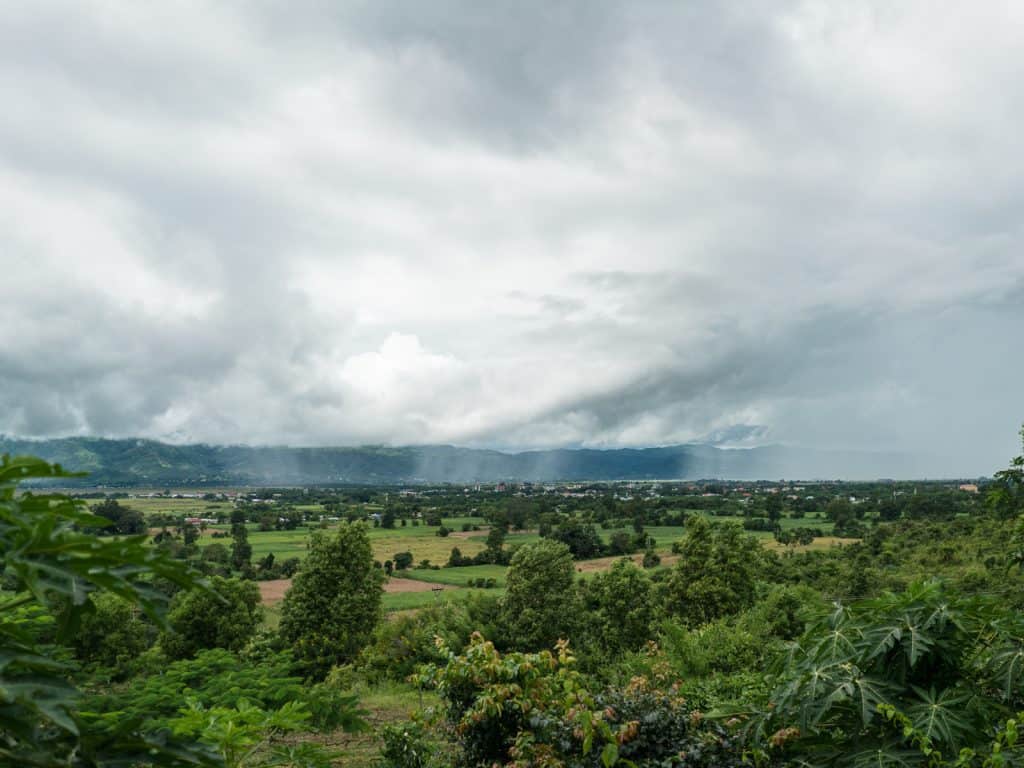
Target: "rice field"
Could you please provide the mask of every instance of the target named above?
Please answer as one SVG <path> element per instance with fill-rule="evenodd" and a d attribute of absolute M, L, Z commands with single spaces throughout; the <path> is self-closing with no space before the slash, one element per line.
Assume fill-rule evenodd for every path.
<path fill-rule="evenodd" d="M 505 591 L 507 566 L 481 565 L 456 568 L 417 567 L 426 559 L 432 565 L 444 566 L 453 547 L 458 547 L 463 556 L 474 556 L 484 549 L 488 531 L 483 520 L 477 517 L 444 517 L 442 523 L 451 533 L 444 538 L 437 535 L 438 528 L 409 522 L 403 527 L 399 520 L 394 529 L 367 527 L 375 559 L 382 563 L 393 559 L 398 552 L 411 552 L 415 566 L 397 575 L 382 598 L 387 612 L 414 610 L 443 601 L 464 601 L 474 594 L 499 595 Z M 278 561 L 294 557 L 304 559 L 311 534 L 319 529 L 330 532 L 338 523 L 321 524 L 309 523 L 293 530 L 261 531 L 256 523 L 247 525 L 254 562 L 272 552 Z M 189 498 L 139 497 L 121 501 L 147 515 L 163 514 L 214 517 L 231 513 L 232 503 Z M 800 551 L 841 546 L 845 541 L 830 536 L 831 522 L 817 518 L 801 519 L 784 518 L 779 522 L 785 530 L 800 527 L 818 527 L 827 534 L 807 547 L 785 547 L 777 543 L 769 532 L 750 532 L 772 551 Z M 672 545 L 684 536 L 683 526 L 649 526 L 644 529 L 655 541 L 665 567 L 677 559 L 670 554 Z M 279 600 L 288 583 L 282 583 L 279 590 L 267 583 L 266 623 L 272 627 L 279 618 Z M 230 524 L 208 525 L 201 534 L 200 545 L 218 542 L 230 547 Z M 609 568 L 619 558 L 607 557 L 576 563 L 578 574 L 585 577 Z M 540 539 L 535 530 L 512 531 L 506 536 L 505 547 L 515 547 Z M 634 533 L 632 528 L 607 529 L 597 528 L 605 543 L 617 532 Z M 476 589 L 477 579 L 493 579 L 495 586 L 489 589 Z M 320 512 L 320 505 L 303 505 L 303 511 Z M 716 517 L 715 520 L 741 522 L 742 518 Z M 461 530 L 471 526 L 478 526 L 480 530 Z M 427 585 L 444 586 L 436 590 Z"/>
<path fill-rule="evenodd" d="M 440 570 L 424 569 L 412 569 L 403 573 L 404 578 L 439 584 L 466 587 L 470 580 L 475 581 L 479 579 L 494 579 L 497 587 L 504 587 L 507 566 L 489 564 L 454 568 L 444 568 Z"/>

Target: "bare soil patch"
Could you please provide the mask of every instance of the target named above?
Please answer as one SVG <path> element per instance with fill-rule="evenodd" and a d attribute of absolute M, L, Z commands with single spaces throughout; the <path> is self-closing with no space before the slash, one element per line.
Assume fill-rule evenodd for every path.
<path fill-rule="evenodd" d="M 384 585 L 385 592 L 392 593 L 398 593 L 421 592 L 431 591 L 438 588 L 449 589 L 455 588 L 454 585 L 447 585 L 422 581 L 411 579 L 391 577 Z"/>
<path fill-rule="evenodd" d="M 291 585 L 292 579 L 279 579 L 273 580 L 259 581 L 258 584 L 261 596 L 261 601 L 264 605 L 268 605 L 281 601 Z"/>

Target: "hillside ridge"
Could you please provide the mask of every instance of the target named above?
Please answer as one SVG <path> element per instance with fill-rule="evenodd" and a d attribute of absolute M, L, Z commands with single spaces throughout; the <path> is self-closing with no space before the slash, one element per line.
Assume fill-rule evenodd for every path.
<path fill-rule="evenodd" d="M 727 449 L 700 443 L 643 448 L 565 448 L 508 453 L 496 450 L 441 445 L 407 446 L 300 447 L 193 444 L 181 445 L 140 438 L 124 439 L 77 437 L 37 440 L 0 436 L 0 453 L 38 455 L 72 470 L 90 473 L 83 483 L 104 485 L 329 484 L 364 484 L 524 481 L 534 482 L 681 479 L 781 479 L 915 477 L 913 460 L 901 454 L 846 451 L 818 451 L 779 446 Z"/>

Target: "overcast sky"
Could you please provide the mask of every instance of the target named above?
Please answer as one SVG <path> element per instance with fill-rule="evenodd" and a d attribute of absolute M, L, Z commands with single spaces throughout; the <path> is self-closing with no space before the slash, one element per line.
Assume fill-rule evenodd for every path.
<path fill-rule="evenodd" d="M 1020 450 L 1016 432 L 1024 418 L 1024 139 L 1024 4 L 1009 2 L 514 2 L 454 1 L 131 3 L 34 0 L 7 6 L 0 17 L 0 432 L 23 436 L 145 436 L 182 441 L 309 444 L 436 443 L 499 447 L 642 446 L 702 440 L 731 446 L 768 444 L 928 453 L 937 472 L 992 473 Z"/>

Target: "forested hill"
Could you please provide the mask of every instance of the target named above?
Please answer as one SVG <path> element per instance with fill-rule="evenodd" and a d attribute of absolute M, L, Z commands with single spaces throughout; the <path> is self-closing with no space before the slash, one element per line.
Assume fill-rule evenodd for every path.
<path fill-rule="evenodd" d="M 393 447 L 271 447 L 180 445 L 137 439 L 68 438 L 37 441 L 0 437 L 0 453 L 37 455 L 73 470 L 89 472 L 88 484 L 303 484 L 436 482 L 666 479 L 776 479 L 922 477 L 902 455 L 843 452 L 815 452 L 779 447 L 724 449 L 702 445 L 682 445 L 655 448 L 602 450 L 566 449 L 513 453 L 446 446 Z"/>

